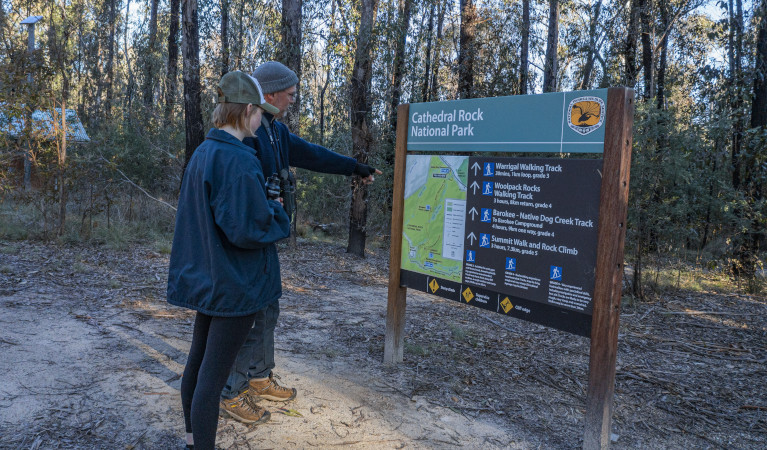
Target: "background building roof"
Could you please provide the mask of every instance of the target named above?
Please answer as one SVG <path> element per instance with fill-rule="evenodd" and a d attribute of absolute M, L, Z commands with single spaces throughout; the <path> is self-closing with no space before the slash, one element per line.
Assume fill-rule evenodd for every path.
<path fill-rule="evenodd" d="M 39 139 L 50 140 L 55 140 L 56 128 L 54 125 L 54 116 L 59 120 L 55 121 L 60 123 L 61 108 L 54 108 L 55 114 L 48 110 L 37 110 L 33 112 L 31 116 L 32 128 L 32 134 Z M 0 104 L 0 135 L 4 134 L 9 136 L 13 139 L 18 139 L 23 133 L 25 125 L 23 114 L 19 115 L 9 114 L 6 105 Z M 90 139 L 75 110 L 70 109 L 66 109 L 67 137 L 67 141 L 78 142 L 90 142 Z"/>

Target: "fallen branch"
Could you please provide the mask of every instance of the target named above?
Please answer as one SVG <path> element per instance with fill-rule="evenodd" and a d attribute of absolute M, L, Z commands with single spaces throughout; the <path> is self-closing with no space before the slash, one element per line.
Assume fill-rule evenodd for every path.
<path fill-rule="evenodd" d="M 767 406 L 753 405 L 743 405 L 738 409 L 751 410 L 767 411 Z"/>
<path fill-rule="evenodd" d="M 752 316 L 765 315 L 758 313 L 737 313 L 722 311 L 668 311 L 668 310 L 664 312 L 667 314 L 702 315 L 719 315 L 742 316 Z"/>
<path fill-rule="evenodd" d="M 177 208 L 166 202 L 162 200 L 156 198 L 151 195 L 145 190 L 127 177 L 119 168 L 117 168 L 115 164 L 109 161 L 102 156 L 99 157 L 108 164 L 112 166 L 126 181 L 138 189 L 148 197 L 151 199 L 163 204 L 169 207 L 175 211 L 177 211 Z"/>

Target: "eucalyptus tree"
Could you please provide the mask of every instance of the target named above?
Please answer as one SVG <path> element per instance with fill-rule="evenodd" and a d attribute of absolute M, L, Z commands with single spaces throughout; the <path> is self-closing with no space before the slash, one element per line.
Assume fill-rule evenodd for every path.
<path fill-rule="evenodd" d="M 475 59 L 477 51 L 476 33 L 477 23 L 477 9 L 474 0 L 460 0 L 460 43 L 457 61 L 458 69 L 458 98 L 473 98 L 474 83 Z"/>
<path fill-rule="evenodd" d="M 182 0 L 182 14 L 183 32 L 182 47 L 183 51 L 184 109 L 186 142 L 184 169 L 194 151 L 204 141 L 204 124 L 202 116 L 201 107 L 200 61 L 199 48 L 198 9 L 197 0 Z"/>
<path fill-rule="evenodd" d="M 115 40 L 117 30 L 118 12 L 117 14 L 119 0 L 107 0 L 106 5 L 108 12 L 106 25 L 108 30 L 108 38 L 106 42 L 107 46 L 107 58 L 105 70 L 106 72 L 106 88 L 105 115 L 107 120 L 111 119 L 114 94 L 114 67 L 116 39 Z"/>
<path fill-rule="evenodd" d="M 543 92 L 555 92 L 557 88 L 558 58 L 559 24 L 560 0 L 549 0 L 549 13 L 548 30 L 546 52 L 544 66 Z"/>
<path fill-rule="evenodd" d="M 373 144 L 373 138 L 370 91 L 372 75 L 374 40 L 373 32 L 378 4 L 378 0 L 359 0 L 359 21 L 354 62 L 350 81 L 351 107 L 351 128 L 353 151 L 353 156 L 359 163 L 367 163 Z M 349 235 L 347 252 L 364 257 L 367 234 L 367 223 L 368 207 L 367 203 L 368 189 L 359 177 L 353 177 L 351 191 L 352 197 L 349 215 Z"/>
<path fill-rule="evenodd" d="M 524 95 L 528 93 L 529 79 L 529 47 L 531 27 L 530 14 L 530 0 L 523 0 L 522 24 L 521 31 L 520 60 L 520 94 Z"/>
<path fill-rule="evenodd" d="M 169 4 L 168 21 L 169 25 L 167 45 L 167 68 L 165 80 L 164 113 L 164 123 L 166 127 L 170 125 L 172 116 L 174 101 L 176 95 L 178 70 L 178 57 L 179 49 L 178 44 L 179 24 L 181 0 L 170 0 Z"/>
<path fill-rule="evenodd" d="M 755 276 L 760 264 L 761 246 L 765 239 L 765 228 L 767 228 L 767 203 L 765 199 L 767 183 L 767 84 L 765 80 L 767 76 L 767 1 L 762 0 L 754 5 L 753 51 L 749 52 L 753 57 L 751 92 L 746 95 L 751 102 L 749 129 L 744 132 L 742 146 L 739 150 L 738 158 L 733 160 L 733 184 L 736 190 L 738 228 L 734 237 L 736 262 L 733 270 L 737 276 L 745 280 L 750 291 L 756 291 L 760 288 Z M 740 62 L 737 55 L 739 44 L 736 36 L 735 67 Z M 739 0 L 737 16 L 742 17 Z M 748 79 L 744 77 L 744 85 Z"/>
<path fill-rule="evenodd" d="M 154 92 L 157 66 L 155 62 L 157 58 L 158 46 L 158 41 L 157 37 L 158 31 L 158 12 L 159 0 L 149 0 L 150 5 L 149 33 L 147 46 L 145 51 L 142 55 L 143 80 L 142 91 L 142 95 L 144 106 L 151 110 L 154 104 Z"/>
<path fill-rule="evenodd" d="M 302 16 L 303 0 L 282 0 L 281 29 L 281 38 L 282 42 L 280 59 L 298 75 L 299 81 L 302 77 Z M 301 83 L 298 84 L 295 96 L 295 102 L 289 107 L 289 111 L 287 117 L 287 124 L 293 133 L 300 134 L 300 123 L 299 116 L 301 104 Z"/>

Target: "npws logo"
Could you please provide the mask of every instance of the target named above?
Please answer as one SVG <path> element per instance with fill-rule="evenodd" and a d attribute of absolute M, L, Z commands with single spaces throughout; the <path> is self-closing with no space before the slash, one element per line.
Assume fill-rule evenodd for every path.
<path fill-rule="evenodd" d="M 602 126 L 604 120 L 605 106 L 604 100 L 598 97 L 589 96 L 577 98 L 571 101 L 569 107 L 569 117 L 568 124 L 571 129 L 582 135 L 586 135 L 594 131 Z"/>

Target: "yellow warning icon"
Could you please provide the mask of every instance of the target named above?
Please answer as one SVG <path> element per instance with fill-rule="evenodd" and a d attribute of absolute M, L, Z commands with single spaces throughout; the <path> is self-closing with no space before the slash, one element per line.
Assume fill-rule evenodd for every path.
<path fill-rule="evenodd" d="M 464 298 L 467 303 L 471 301 L 474 297 L 474 295 L 471 290 L 471 289 L 467 287 L 463 292 L 462 294 Z"/>
<path fill-rule="evenodd" d="M 439 285 L 436 280 L 437 279 L 432 279 L 432 280 L 429 284 L 430 289 L 431 287 L 432 293 L 437 293 L 435 292 L 439 289 Z"/>
<path fill-rule="evenodd" d="M 509 313 L 510 309 L 511 311 L 513 307 L 513 305 L 508 297 L 505 297 L 501 302 L 500 304 L 503 309 L 505 313 Z"/>

